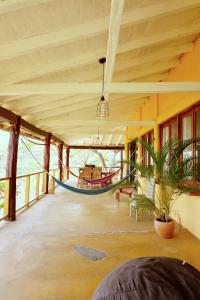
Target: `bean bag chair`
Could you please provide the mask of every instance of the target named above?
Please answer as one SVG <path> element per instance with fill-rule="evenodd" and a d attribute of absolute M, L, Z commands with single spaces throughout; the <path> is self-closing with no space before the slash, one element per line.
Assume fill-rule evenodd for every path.
<path fill-rule="evenodd" d="M 94 294 L 92 299 L 95 300 L 196 300 L 200 299 L 200 272 L 189 264 L 177 259 L 165 257 L 143 257 L 137 259 L 131 260 L 111 272 L 100 284 Z"/>

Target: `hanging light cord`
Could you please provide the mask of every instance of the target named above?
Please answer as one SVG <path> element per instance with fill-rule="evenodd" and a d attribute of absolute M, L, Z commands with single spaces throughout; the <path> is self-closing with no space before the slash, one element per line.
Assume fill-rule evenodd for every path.
<path fill-rule="evenodd" d="M 104 63 L 102 64 L 103 66 L 103 70 L 102 83 L 102 97 L 104 97 Z"/>

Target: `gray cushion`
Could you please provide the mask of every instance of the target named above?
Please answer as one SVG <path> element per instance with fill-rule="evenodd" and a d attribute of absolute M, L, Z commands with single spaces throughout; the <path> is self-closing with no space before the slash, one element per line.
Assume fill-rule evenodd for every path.
<path fill-rule="evenodd" d="M 109 274 L 106 277 L 100 284 L 93 296 L 93 300 L 149 300 L 155 299 L 156 300 L 195 300 L 200 299 L 200 272 L 190 265 L 177 259 L 164 257 L 143 257 L 128 262 L 114 270 Z"/>

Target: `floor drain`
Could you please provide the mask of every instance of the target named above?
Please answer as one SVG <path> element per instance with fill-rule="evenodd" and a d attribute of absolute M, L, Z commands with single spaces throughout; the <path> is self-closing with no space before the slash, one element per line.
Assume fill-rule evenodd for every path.
<path fill-rule="evenodd" d="M 93 261 L 101 260 L 102 259 L 107 256 L 106 253 L 103 252 L 92 248 L 88 248 L 80 246 L 76 246 L 72 249 L 74 249 L 74 251 L 87 258 Z"/>

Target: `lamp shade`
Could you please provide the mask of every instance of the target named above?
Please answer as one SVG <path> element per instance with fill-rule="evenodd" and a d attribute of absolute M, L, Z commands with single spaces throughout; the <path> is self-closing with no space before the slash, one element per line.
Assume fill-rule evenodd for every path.
<path fill-rule="evenodd" d="M 97 117 L 102 117 L 100 118 L 109 117 L 109 109 L 108 104 L 104 97 L 105 96 L 102 96 L 97 105 Z"/>

